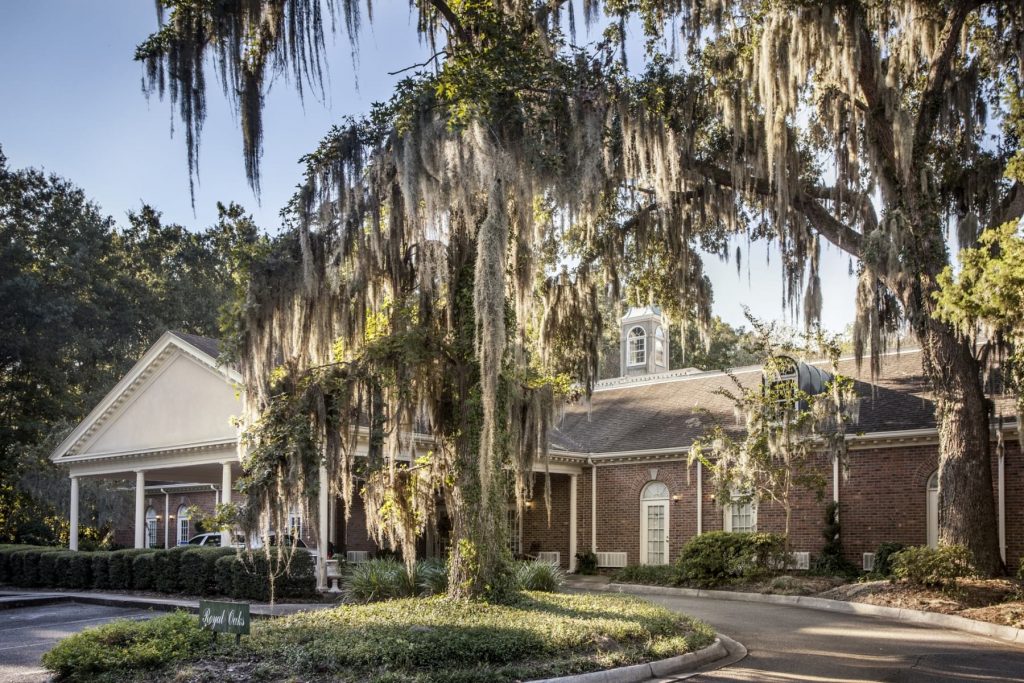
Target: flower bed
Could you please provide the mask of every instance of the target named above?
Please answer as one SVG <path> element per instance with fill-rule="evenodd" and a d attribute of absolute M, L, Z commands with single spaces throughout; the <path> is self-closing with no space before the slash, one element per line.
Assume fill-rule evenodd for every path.
<path fill-rule="evenodd" d="M 453 601 L 440 597 L 397 600 L 341 607 L 253 623 L 253 633 L 236 646 L 227 638 L 214 645 L 198 629 L 197 618 L 181 614 L 166 615 L 147 622 L 120 622 L 84 631 L 61 642 L 43 658 L 44 664 L 64 681 L 205 680 L 285 680 L 306 679 L 351 681 L 480 682 L 516 681 L 590 671 L 670 657 L 705 647 L 713 641 L 714 633 L 707 625 L 630 596 L 521 593 L 511 605 Z M 165 638 L 181 645 L 174 649 L 160 646 Z"/>

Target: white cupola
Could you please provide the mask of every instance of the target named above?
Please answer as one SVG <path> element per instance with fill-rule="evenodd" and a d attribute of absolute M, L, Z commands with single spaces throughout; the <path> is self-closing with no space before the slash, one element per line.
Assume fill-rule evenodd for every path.
<path fill-rule="evenodd" d="M 632 376 L 665 372 L 669 370 L 669 359 L 670 355 L 668 331 L 659 306 L 631 307 L 620 322 L 621 340 L 621 367 L 623 376 Z"/>

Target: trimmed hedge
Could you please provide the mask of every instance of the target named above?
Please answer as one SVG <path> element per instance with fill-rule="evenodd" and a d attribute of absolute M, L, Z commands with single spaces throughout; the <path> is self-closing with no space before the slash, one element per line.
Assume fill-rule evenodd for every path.
<path fill-rule="evenodd" d="M 937 548 L 922 546 L 909 547 L 893 554 L 891 558 L 892 574 L 895 579 L 903 579 L 912 585 L 928 588 L 955 588 L 959 579 L 977 575 L 973 565 L 973 556 L 970 550 L 964 546 L 956 545 L 941 545 Z"/>
<path fill-rule="evenodd" d="M 155 590 L 193 595 L 224 595 L 234 598 L 266 601 L 270 598 L 269 568 L 276 565 L 276 560 L 269 560 L 262 553 L 240 554 L 230 548 L 210 548 L 182 546 L 166 550 L 136 549 L 114 551 L 74 552 L 59 547 L 15 546 L 0 546 L 0 582 L 26 587 L 56 587 L 74 589 Z M 316 595 L 315 563 L 307 550 L 296 549 L 286 572 L 275 578 L 275 598 L 304 598 Z"/>

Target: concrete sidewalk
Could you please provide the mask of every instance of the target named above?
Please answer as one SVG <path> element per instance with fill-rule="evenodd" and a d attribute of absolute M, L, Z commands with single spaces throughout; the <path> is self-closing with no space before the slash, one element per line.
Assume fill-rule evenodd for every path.
<path fill-rule="evenodd" d="M 184 610 L 194 613 L 198 611 L 199 598 L 176 598 L 147 595 L 102 592 L 98 591 L 50 591 L 16 588 L 0 589 L 0 610 L 65 603 L 74 603 L 112 607 L 166 611 Z M 292 614 L 299 612 L 328 609 L 335 607 L 337 603 L 271 603 L 249 602 L 251 614 L 255 617 L 267 618 Z"/>

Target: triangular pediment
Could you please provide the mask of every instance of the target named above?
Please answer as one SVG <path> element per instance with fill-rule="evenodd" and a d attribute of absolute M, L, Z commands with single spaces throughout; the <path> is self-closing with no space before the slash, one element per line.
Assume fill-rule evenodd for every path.
<path fill-rule="evenodd" d="M 237 439 L 237 431 L 231 420 L 243 410 L 234 372 L 216 366 L 216 361 L 169 333 L 162 338 L 106 397 L 51 456 L 55 460 L 71 457 L 182 449 Z"/>

